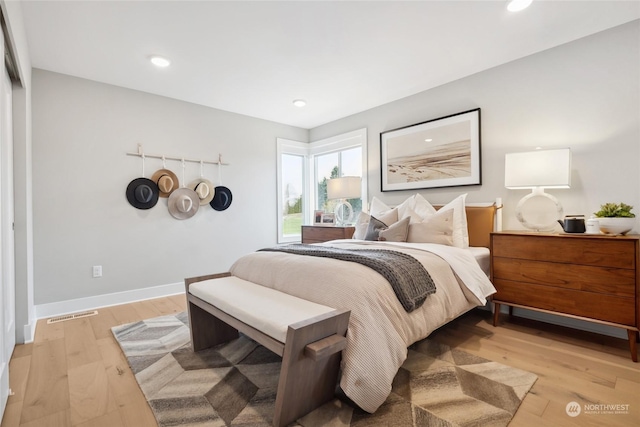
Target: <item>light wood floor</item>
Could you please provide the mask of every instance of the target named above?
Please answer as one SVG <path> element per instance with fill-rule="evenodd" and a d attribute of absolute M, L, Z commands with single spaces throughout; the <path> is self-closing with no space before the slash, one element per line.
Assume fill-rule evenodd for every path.
<path fill-rule="evenodd" d="M 442 342 L 488 359 L 536 373 L 539 377 L 512 421 L 511 426 L 640 426 L 640 366 L 629 359 L 627 341 L 516 318 L 509 320 L 505 314 L 498 329 L 491 326 L 490 312 L 474 311 L 437 330 L 432 336 Z M 42 320 L 38 322 L 34 343 L 17 346 L 10 364 L 10 382 L 14 395 L 10 396 L 1 427 L 29 427 L 38 426 L 155 427 L 156 422 L 110 330 L 112 326 L 186 310 L 184 296 L 173 296 L 123 305 L 99 309 L 99 315 L 48 325 Z M 627 414 L 581 414 L 574 418 L 568 416 L 564 408 L 573 401 L 583 404 L 606 404 L 629 405 Z"/>

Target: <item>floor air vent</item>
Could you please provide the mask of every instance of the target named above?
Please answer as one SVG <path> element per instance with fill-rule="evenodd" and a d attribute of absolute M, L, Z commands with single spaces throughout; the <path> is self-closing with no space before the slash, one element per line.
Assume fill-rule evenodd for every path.
<path fill-rule="evenodd" d="M 78 313 L 59 316 L 51 318 L 47 320 L 47 324 L 49 324 L 61 322 L 69 320 L 97 315 L 99 311 L 95 310 L 92 310 L 94 311 L 89 311 Z"/>

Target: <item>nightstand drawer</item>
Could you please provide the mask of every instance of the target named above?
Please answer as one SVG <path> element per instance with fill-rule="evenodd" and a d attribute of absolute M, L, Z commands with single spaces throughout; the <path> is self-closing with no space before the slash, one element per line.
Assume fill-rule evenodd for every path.
<path fill-rule="evenodd" d="M 635 270 L 581 265 L 572 265 L 569 269 L 566 264 L 541 261 L 533 261 L 509 258 L 493 257 L 493 269 L 494 279 L 499 279 L 557 287 L 561 288 L 634 298 L 635 294 Z"/>
<path fill-rule="evenodd" d="M 607 239 L 591 238 L 583 236 L 570 237 L 529 235 L 525 237 L 517 235 L 493 235 L 492 256 L 501 257 L 574 264 L 631 269 L 635 269 L 635 241 L 630 239 Z"/>
<path fill-rule="evenodd" d="M 601 320 L 631 326 L 635 325 L 635 315 L 634 298 L 621 297 L 613 295 L 599 295 L 595 298 L 593 293 L 535 284 L 516 282 L 500 279 L 494 279 L 493 283 L 498 291 L 494 297 L 496 301 L 503 303 L 521 304 L 531 307 Z"/>
<path fill-rule="evenodd" d="M 347 239 L 351 238 L 355 229 L 354 227 L 338 227 L 306 226 L 302 226 L 302 243 L 319 243 L 339 239 Z"/>

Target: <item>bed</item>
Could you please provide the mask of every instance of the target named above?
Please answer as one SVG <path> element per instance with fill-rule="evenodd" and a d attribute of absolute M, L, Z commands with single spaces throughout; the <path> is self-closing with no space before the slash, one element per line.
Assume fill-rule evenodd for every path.
<path fill-rule="evenodd" d="M 313 245 L 352 249 L 388 249 L 409 254 L 424 264 L 436 285 L 437 291 L 428 297 L 422 306 L 411 312 L 406 311 L 383 276 L 366 266 L 339 260 L 268 251 L 260 251 L 243 256 L 233 264 L 229 273 L 242 279 L 333 308 L 351 310 L 346 347 L 342 356 L 340 386 L 347 397 L 367 412 L 375 412 L 390 394 L 394 376 L 407 357 L 409 345 L 428 336 L 431 332 L 475 307 L 486 305 L 487 297 L 496 291 L 488 278 L 489 233 L 495 229 L 496 204 L 488 206 L 464 206 L 470 249 L 434 243 L 371 241 L 355 239 L 332 241 Z"/>

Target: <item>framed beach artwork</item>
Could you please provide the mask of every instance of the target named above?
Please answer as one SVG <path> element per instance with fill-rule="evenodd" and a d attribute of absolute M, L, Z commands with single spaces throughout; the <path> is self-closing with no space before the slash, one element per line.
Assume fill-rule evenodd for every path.
<path fill-rule="evenodd" d="M 381 191 L 407 190 L 472 185 L 481 185 L 480 126 L 480 108 L 380 133 L 381 152 Z"/>

